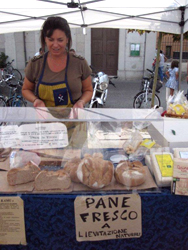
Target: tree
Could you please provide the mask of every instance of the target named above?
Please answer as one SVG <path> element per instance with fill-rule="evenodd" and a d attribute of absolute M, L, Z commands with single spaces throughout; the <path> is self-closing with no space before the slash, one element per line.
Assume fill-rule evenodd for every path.
<path fill-rule="evenodd" d="M 6 56 L 4 52 L 1 52 L 0 57 L 0 68 L 5 68 L 6 66 L 6 61 L 8 57 L 7 54 Z"/>

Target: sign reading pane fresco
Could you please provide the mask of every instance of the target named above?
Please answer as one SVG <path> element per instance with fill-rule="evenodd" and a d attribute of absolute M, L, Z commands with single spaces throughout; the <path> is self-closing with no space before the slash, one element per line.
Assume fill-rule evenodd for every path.
<path fill-rule="evenodd" d="M 77 241 L 96 241 L 114 239 L 138 238 L 142 236 L 141 216 L 141 200 L 139 194 L 131 194 L 129 195 L 116 195 L 94 196 L 80 196 L 76 198 L 74 203 L 75 211 L 76 233 L 76 237 Z"/>

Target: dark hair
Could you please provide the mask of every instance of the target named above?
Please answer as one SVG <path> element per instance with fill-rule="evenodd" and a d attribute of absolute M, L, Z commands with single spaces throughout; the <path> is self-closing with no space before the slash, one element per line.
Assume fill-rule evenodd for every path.
<path fill-rule="evenodd" d="M 66 19 L 56 16 L 52 17 L 48 17 L 44 23 L 43 24 L 41 32 L 41 45 L 44 51 L 45 47 L 45 37 L 51 37 L 54 31 L 54 30 L 58 29 L 64 32 L 68 39 L 68 45 L 67 43 L 68 50 L 69 50 L 72 44 L 72 40 L 70 28 L 68 23 Z"/>
<path fill-rule="evenodd" d="M 178 68 L 179 66 L 179 61 L 175 60 L 174 59 L 171 63 L 171 67 L 172 69 L 176 67 Z"/>

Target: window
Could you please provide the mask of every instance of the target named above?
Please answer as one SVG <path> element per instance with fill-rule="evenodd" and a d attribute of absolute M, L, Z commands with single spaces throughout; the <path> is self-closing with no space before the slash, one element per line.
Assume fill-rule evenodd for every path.
<path fill-rule="evenodd" d="M 130 56 L 140 56 L 140 44 L 132 43 L 130 45 Z"/>

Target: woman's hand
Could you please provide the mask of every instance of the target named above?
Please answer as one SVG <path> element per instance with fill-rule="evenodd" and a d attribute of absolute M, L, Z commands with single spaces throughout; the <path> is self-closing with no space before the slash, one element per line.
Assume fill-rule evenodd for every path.
<path fill-rule="evenodd" d="M 35 108 L 40 107 L 45 107 L 45 105 L 43 101 L 37 98 L 36 98 L 33 103 L 33 105 Z"/>
<path fill-rule="evenodd" d="M 76 108 L 84 108 L 85 102 L 84 101 L 80 99 L 81 100 L 79 100 L 74 104 L 73 109 Z"/>

